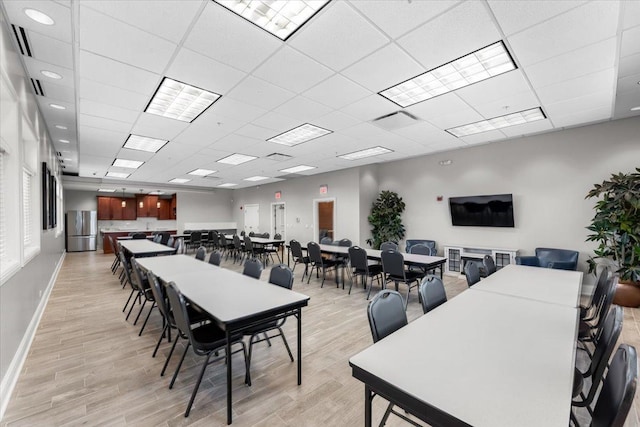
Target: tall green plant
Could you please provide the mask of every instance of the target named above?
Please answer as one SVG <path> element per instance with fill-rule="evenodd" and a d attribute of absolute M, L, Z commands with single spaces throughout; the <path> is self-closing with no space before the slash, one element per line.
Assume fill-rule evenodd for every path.
<path fill-rule="evenodd" d="M 405 204 L 400 196 L 395 192 L 385 190 L 380 193 L 376 200 L 372 205 L 371 212 L 368 218 L 369 223 L 373 226 L 372 233 L 372 238 L 367 239 L 367 243 L 375 249 L 379 249 L 380 245 L 386 241 L 399 242 L 405 235 L 405 228 L 402 222 L 401 216 L 405 209 Z"/>
<path fill-rule="evenodd" d="M 590 272 L 594 272 L 597 265 L 596 259 L 605 258 L 613 260 L 618 268 L 617 272 L 621 279 L 640 283 L 640 168 L 636 168 L 636 173 L 624 173 L 612 174 L 610 179 L 598 184 L 587 194 L 586 198 L 603 197 L 595 205 L 595 215 L 587 229 L 592 233 L 587 236 L 587 241 L 594 241 L 599 243 L 598 248 L 594 251 L 595 255 L 588 260 Z"/>

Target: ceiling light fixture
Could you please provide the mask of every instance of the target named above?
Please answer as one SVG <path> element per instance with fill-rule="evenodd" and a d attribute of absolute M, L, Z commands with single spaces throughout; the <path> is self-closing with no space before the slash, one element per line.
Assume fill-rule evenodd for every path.
<path fill-rule="evenodd" d="M 226 183 L 218 185 L 218 187 L 231 187 L 236 186 L 239 184 L 231 183 Z"/>
<path fill-rule="evenodd" d="M 260 181 L 264 180 L 269 179 L 269 177 L 261 176 L 253 176 L 251 177 L 243 179 L 246 181 Z"/>
<path fill-rule="evenodd" d="M 67 130 L 68 128 L 66 126 L 60 125 L 55 125 L 56 128 L 62 130 Z"/>
<path fill-rule="evenodd" d="M 55 79 L 57 80 L 62 79 L 62 76 L 59 74 L 52 71 L 46 70 L 41 70 L 41 74 L 49 78 Z"/>
<path fill-rule="evenodd" d="M 171 180 L 168 182 L 173 183 L 177 183 L 182 184 L 191 181 L 190 179 L 179 178 L 175 178 Z"/>
<path fill-rule="evenodd" d="M 112 166 L 116 167 L 131 168 L 136 169 L 140 167 L 145 162 L 141 161 L 129 160 L 116 158 L 113 163 Z"/>
<path fill-rule="evenodd" d="M 370 148 L 350 153 L 338 156 L 337 157 L 347 160 L 358 160 L 364 158 L 371 157 L 388 153 L 392 152 L 394 151 L 380 146 Z"/>
<path fill-rule="evenodd" d="M 127 178 L 131 175 L 127 173 L 115 172 L 107 172 L 105 176 L 107 177 L 116 178 Z"/>
<path fill-rule="evenodd" d="M 640 111 L 640 106 L 636 106 L 631 108 L 630 107 L 630 111 Z"/>
<path fill-rule="evenodd" d="M 447 160 L 443 160 L 439 161 L 439 165 L 444 166 L 448 166 L 452 164 L 453 163 L 452 160 L 448 159 Z"/>
<path fill-rule="evenodd" d="M 148 113 L 191 123 L 194 120 L 222 96 L 221 95 L 165 77 L 164 77 L 160 85 L 144 111 Z"/>
<path fill-rule="evenodd" d="M 66 110 L 66 107 L 63 106 L 58 104 L 52 103 L 51 103 L 48 105 L 52 108 L 60 110 Z"/>
<path fill-rule="evenodd" d="M 187 174 L 199 176 L 203 176 L 203 177 L 214 173 L 216 172 L 215 170 L 201 169 L 196 169 L 192 171 Z"/>
<path fill-rule="evenodd" d="M 122 147 L 124 148 L 141 151 L 156 153 L 169 142 L 165 140 L 148 137 L 138 135 L 130 134 Z"/>
<path fill-rule="evenodd" d="M 546 119 L 546 116 L 540 107 L 526 110 L 481 121 L 452 128 L 445 131 L 458 138 L 475 134 L 503 128 Z"/>
<path fill-rule="evenodd" d="M 107 192 L 112 193 L 116 191 L 116 189 L 105 189 L 101 188 L 96 191 L 101 192 Z"/>
<path fill-rule="evenodd" d="M 126 207 L 126 203 L 124 191 L 125 191 L 125 188 L 122 188 L 122 197 L 121 206 L 122 208 Z"/>
<path fill-rule="evenodd" d="M 59 139 L 58 141 L 62 143 L 68 144 L 69 142 L 70 144 L 70 141 L 66 139 Z"/>
<path fill-rule="evenodd" d="M 230 10 L 245 19 L 269 32 L 282 40 L 286 40 L 329 2 L 329 0 L 301 1 L 271 1 L 249 0 L 213 0 L 217 3 Z"/>
<path fill-rule="evenodd" d="M 307 123 L 306 123 L 297 127 L 275 136 L 267 140 L 268 142 L 272 142 L 288 146 L 294 146 L 320 137 L 332 133 L 332 131 Z"/>
<path fill-rule="evenodd" d="M 231 155 L 218 160 L 217 162 L 226 164 L 237 165 L 256 159 L 258 157 L 235 153 Z"/>
<path fill-rule="evenodd" d="M 165 193 L 163 191 L 155 190 L 157 191 L 153 191 L 149 192 L 149 195 L 161 195 Z"/>
<path fill-rule="evenodd" d="M 404 108 L 426 100 L 501 74 L 516 69 L 517 67 L 502 40 L 490 45 L 396 85 L 380 92 L 378 94 Z"/>
<path fill-rule="evenodd" d="M 280 170 L 280 172 L 289 173 L 297 173 L 309 170 L 315 169 L 316 167 L 304 165 L 301 165 L 289 168 Z"/>
<path fill-rule="evenodd" d="M 44 13 L 35 9 L 27 8 L 23 11 L 28 17 L 34 21 L 44 25 L 54 25 L 55 21 L 50 17 Z"/>

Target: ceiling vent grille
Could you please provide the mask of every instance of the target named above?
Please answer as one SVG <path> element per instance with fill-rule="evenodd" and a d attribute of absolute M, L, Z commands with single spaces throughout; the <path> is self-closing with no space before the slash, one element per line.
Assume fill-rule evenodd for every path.
<path fill-rule="evenodd" d="M 299 178 L 304 177 L 309 175 L 305 175 L 293 173 L 289 173 L 283 175 L 274 177 L 274 178 L 279 179 L 285 180 L 295 178 Z"/>
<path fill-rule="evenodd" d="M 284 154 L 278 153 L 274 153 L 267 155 L 265 158 L 276 161 L 284 161 L 289 159 L 293 157 L 292 156 Z"/>
<path fill-rule="evenodd" d="M 31 78 L 31 80 L 34 90 L 35 94 L 39 96 L 45 96 L 44 93 L 41 83 L 38 79 L 35 79 Z"/>
<path fill-rule="evenodd" d="M 386 130 L 393 130 L 405 127 L 416 124 L 418 120 L 416 116 L 404 111 L 398 111 L 393 113 L 382 116 L 373 120 L 372 119 L 372 124 Z"/>
<path fill-rule="evenodd" d="M 32 53 L 25 29 L 19 26 L 17 27 L 11 24 L 13 31 L 17 44 L 22 55 L 26 55 L 27 56 L 32 57 Z"/>

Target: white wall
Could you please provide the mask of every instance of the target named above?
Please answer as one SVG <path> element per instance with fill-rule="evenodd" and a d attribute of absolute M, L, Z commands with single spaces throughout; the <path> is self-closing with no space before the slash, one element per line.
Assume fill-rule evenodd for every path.
<path fill-rule="evenodd" d="M 185 228 L 185 223 L 216 223 L 234 221 L 232 213 L 232 190 L 217 190 L 214 192 L 199 193 L 191 192 L 177 192 L 177 215 L 176 213 L 178 233 L 182 233 Z"/>

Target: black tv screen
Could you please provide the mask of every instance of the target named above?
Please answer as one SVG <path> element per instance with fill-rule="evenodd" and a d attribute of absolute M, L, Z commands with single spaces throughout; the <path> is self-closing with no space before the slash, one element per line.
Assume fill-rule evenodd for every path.
<path fill-rule="evenodd" d="M 513 203 L 511 194 L 501 194 L 499 195 L 489 195 L 462 197 L 453 197 L 449 198 L 450 211 L 452 220 L 452 225 L 457 226 L 507 227 L 514 227 Z"/>

